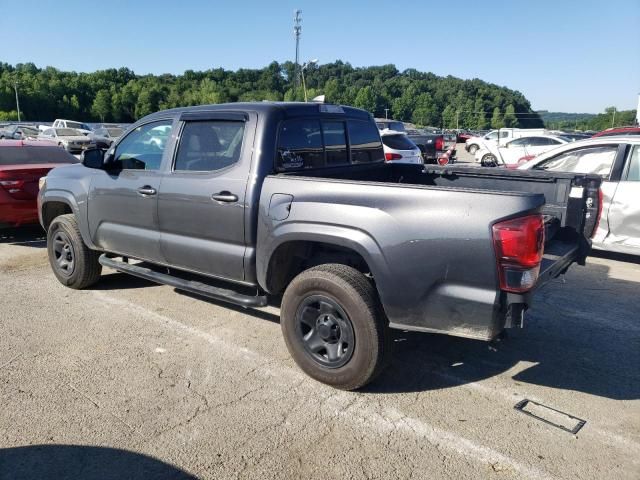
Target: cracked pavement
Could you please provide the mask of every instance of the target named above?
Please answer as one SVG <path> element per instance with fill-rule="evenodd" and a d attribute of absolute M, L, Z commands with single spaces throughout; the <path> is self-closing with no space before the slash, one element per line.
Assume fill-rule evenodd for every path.
<path fill-rule="evenodd" d="M 536 293 L 536 304 L 526 317 L 526 326 L 494 345 L 464 339 L 396 332 L 393 365 L 373 384 L 360 392 L 343 392 L 326 387 L 305 376 L 290 359 L 282 338 L 275 307 L 253 312 L 202 299 L 105 269 L 101 282 L 92 290 L 74 291 L 61 286 L 51 274 L 37 228 L 0 235 L 0 478 L 347 478 L 500 478 L 596 478 L 637 479 L 640 475 L 640 322 L 639 318 L 640 260 L 631 258 L 590 258 L 587 267 L 572 266 L 564 283 L 559 279 Z M 588 421 L 576 436 L 515 411 L 513 405 L 526 397 Z"/>

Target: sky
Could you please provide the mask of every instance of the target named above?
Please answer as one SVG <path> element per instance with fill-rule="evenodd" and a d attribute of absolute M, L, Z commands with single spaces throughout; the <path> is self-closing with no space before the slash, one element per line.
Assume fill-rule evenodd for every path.
<path fill-rule="evenodd" d="M 523 92 L 536 110 L 597 113 L 609 106 L 625 109 L 635 109 L 640 91 L 640 0 L 514 0 L 402 1 L 298 0 L 294 1 L 108 0 L 30 0 L 28 8 L 15 8 L 15 2 L 0 0 L 0 61 L 11 64 L 33 62 L 39 67 L 52 66 L 61 69 L 87 72 L 113 67 L 127 67 L 139 74 L 181 73 L 186 70 L 261 68 L 276 60 L 280 62 L 294 59 L 293 10 L 302 9 L 301 61 L 317 58 L 322 65 L 339 59 L 357 66 L 395 64 L 400 71 L 409 68 L 467 79 L 477 78 Z"/>

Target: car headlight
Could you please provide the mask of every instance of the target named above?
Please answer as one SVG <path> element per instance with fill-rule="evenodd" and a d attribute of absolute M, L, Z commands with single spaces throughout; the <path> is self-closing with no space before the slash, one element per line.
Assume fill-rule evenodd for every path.
<path fill-rule="evenodd" d="M 40 191 L 41 190 L 45 187 L 46 183 L 47 176 L 43 177 L 40 177 L 38 181 L 38 185 Z"/>

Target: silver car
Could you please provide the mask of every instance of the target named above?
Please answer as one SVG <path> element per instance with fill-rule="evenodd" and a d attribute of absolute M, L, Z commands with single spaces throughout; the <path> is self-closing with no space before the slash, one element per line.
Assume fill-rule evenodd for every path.
<path fill-rule="evenodd" d="M 599 226 L 593 240 L 593 246 L 599 249 L 635 255 L 640 255 L 640 139 L 636 136 L 610 136 L 574 142 L 544 153 L 519 167 L 521 169 L 527 169 L 600 174 L 604 180 L 601 188 L 603 195 L 603 208 Z"/>
<path fill-rule="evenodd" d="M 69 153 L 80 153 L 89 148 L 91 141 L 87 136 L 83 135 L 80 131 L 70 128 L 48 128 L 37 137 L 40 139 L 55 141 L 58 145 L 64 147 Z"/>

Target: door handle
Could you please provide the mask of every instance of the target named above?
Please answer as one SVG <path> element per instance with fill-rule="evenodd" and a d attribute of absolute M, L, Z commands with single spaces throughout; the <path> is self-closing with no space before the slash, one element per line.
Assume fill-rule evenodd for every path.
<path fill-rule="evenodd" d="M 230 193 L 232 192 L 227 191 L 223 191 L 218 193 L 211 196 L 212 199 L 219 202 L 224 202 L 229 203 L 236 202 L 239 200 L 238 199 L 237 195 Z"/>
<path fill-rule="evenodd" d="M 157 193 L 156 189 L 148 185 L 139 188 L 137 191 L 140 195 L 145 196 L 149 196 L 154 195 Z"/>

